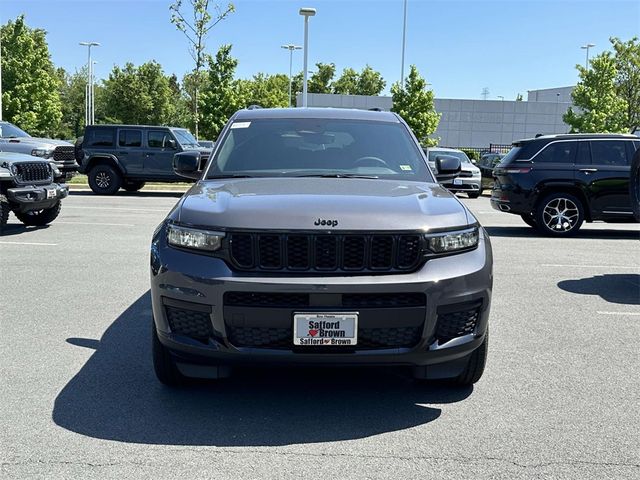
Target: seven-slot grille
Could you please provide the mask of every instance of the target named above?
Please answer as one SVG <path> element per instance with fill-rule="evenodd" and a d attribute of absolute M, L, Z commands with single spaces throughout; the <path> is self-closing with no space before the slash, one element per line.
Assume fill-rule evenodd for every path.
<path fill-rule="evenodd" d="M 463 177 L 468 178 L 473 177 L 473 172 L 469 171 L 462 170 L 459 175 L 459 177 Z"/>
<path fill-rule="evenodd" d="M 40 182 L 48 182 L 52 180 L 52 171 L 49 164 L 46 162 L 23 162 L 14 164 L 16 168 L 16 178 L 19 183 Z"/>
<path fill-rule="evenodd" d="M 292 234 L 257 233 L 231 233 L 230 238 L 230 257 L 234 266 L 241 270 L 275 271 L 279 270 L 328 272 L 333 271 L 411 271 L 417 267 L 421 258 L 421 236 L 414 234 L 333 234 L 298 233 Z"/>

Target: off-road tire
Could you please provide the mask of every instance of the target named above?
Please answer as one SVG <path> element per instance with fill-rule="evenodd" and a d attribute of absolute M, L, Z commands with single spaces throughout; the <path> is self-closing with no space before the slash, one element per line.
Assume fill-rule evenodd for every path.
<path fill-rule="evenodd" d="M 122 176 L 112 166 L 104 164 L 95 166 L 91 169 L 88 175 L 89 186 L 94 193 L 101 195 L 113 195 L 118 191 L 122 184 Z"/>
<path fill-rule="evenodd" d="M 144 181 L 126 181 L 122 184 L 122 188 L 126 191 L 129 192 L 133 192 L 138 191 L 144 187 L 145 183 Z"/>
<path fill-rule="evenodd" d="M 166 347 L 162 345 L 158 338 L 155 324 L 152 320 L 152 351 L 154 371 L 158 380 L 165 385 L 172 387 L 177 387 L 185 384 L 186 378 L 180 373 L 175 364 L 175 361 Z"/>
<path fill-rule="evenodd" d="M 0 235 L 2 235 L 5 227 L 8 222 L 8 219 L 11 208 L 5 196 L 0 194 Z"/>
<path fill-rule="evenodd" d="M 468 192 L 467 194 L 470 199 L 475 199 L 479 198 L 482 192 L 480 191 L 478 192 Z"/>
<path fill-rule="evenodd" d="M 459 376 L 452 380 L 452 384 L 459 386 L 469 386 L 479 381 L 483 374 L 485 369 L 488 350 L 489 333 L 488 328 L 484 340 L 480 346 L 470 355 L 468 363 L 463 372 Z"/>
<path fill-rule="evenodd" d="M 17 218 L 26 226 L 44 226 L 54 221 L 58 216 L 61 210 L 61 203 L 59 200 L 54 206 L 46 209 L 36 210 L 24 212 L 14 212 Z"/>
<path fill-rule="evenodd" d="M 539 232 L 549 236 L 558 237 L 570 237 L 577 233 L 585 218 L 584 209 L 582 201 L 572 194 L 561 192 L 550 193 L 537 204 L 534 215 L 536 226 Z M 571 207 L 569 211 L 565 210 L 566 214 L 574 218 L 573 223 L 567 222 L 570 227 L 564 228 L 554 229 L 550 227 L 547 222 L 555 222 L 548 213 L 549 210 L 558 209 L 564 209 L 569 206 Z"/>
<path fill-rule="evenodd" d="M 629 187 L 630 189 L 630 198 L 635 220 L 640 222 L 640 149 L 637 149 L 633 157 L 631 166 Z"/>

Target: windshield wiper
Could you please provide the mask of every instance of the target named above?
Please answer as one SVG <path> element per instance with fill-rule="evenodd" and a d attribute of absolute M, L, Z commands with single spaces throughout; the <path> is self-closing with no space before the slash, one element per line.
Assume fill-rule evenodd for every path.
<path fill-rule="evenodd" d="M 333 174 L 313 174 L 299 175 L 295 175 L 294 178 L 305 178 L 309 177 L 326 178 L 349 178 L 372 179 L 377 179 L 380 177 L 373 175 L 352 174 L 346 173 L 335 173 Z"/>

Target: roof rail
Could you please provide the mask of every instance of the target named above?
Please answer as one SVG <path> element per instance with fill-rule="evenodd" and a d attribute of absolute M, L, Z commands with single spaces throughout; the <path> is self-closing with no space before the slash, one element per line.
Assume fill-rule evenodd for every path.
<path fill-rule="evenodd" d="M 373 107 L 368 109 L 370 111 L 376 111 L 381 112 L 382 110 L 381 108 L 377 107 Z"/>

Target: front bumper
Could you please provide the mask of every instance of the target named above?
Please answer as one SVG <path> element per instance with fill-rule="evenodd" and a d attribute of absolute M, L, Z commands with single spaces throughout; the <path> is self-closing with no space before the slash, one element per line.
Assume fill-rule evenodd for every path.
<path fill-rule="evenodd" d="M 483 230 L 478 248 L 469 252 L 430 260 L 417 272 L 406 274 L 349 276 L 308 277 L 242 275 L 229 269 L 223 260 L 171 248 L 166 245 L 165 229 L 161 228 L 154 238 L 151 249 L 151 290 L 154 321 L 160 342 L 171 350 L 177 361 L 199 366 L 245 364 L 316 365 L 391 365 L 426 366 L 464 359 L 483 342 L 486 331 L 490 308 L 492 284 L 492 254 L 488 237 Z M 307 294 L 318 300 L 313 311 L 354 311 L 331 302 L 347 294 L 386 294 L 423 293 L 426 303 L 419 309 L 398 309 L 368 308 L 362 313 L 363 324 L 359 324 L 359 330 L 366 322 L 383 328 L 405 327 L 409 323 L 419 326 L 418 338 L 414 344 L 404 347 L 343 349 L 339 347 L 323 350 L 293 346 L 292 337 L 290 346 L 269 348 L 234 345 L 230 333 L 233 325 L 262 325 L 265 330 L 292 326 L 294 312 L 307 312 L 309 307 L 280 306 L 272 309 L 255 309 L 225 305 L 226 292 L 252 292 L 258 294 Z M 445 311 L 455 311 L 457 306 L 477 306 L 477 318 L 473 332 L 440 344 L 435 338 L 439 316 Z M 167 306 L 203 312 L 211 323 L 211 336 L 205 343 L 171 331 Z"/>
<path fill-rule="evenodd" d="M 461 184 L 454 184 L 453 181 L 442 184 L 444 187 L 453 192 L 479 192 L 481 189 L 481 177 L 458 177 L 454 180 L 458 180 L 462 182 Z"/>
<path fill-rule="evenodd" d="M 64 184 L 51 183 L 51 184 L 35 186 L 33 185 L 14 187 L 7 190 L 7 197 L 13 208 L 21 212 L 44 209 L 52 207 L 60 200 L 68 196 L 68 186 Z"/>

